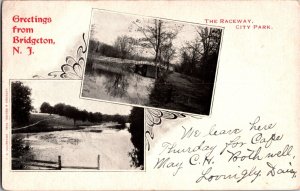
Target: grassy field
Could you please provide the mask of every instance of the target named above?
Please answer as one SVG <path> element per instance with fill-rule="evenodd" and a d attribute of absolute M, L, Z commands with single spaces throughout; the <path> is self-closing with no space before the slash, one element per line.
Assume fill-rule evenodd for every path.
<path fill-rule="evenodd" d="M 213 88 L 213 84 L 204 83 L 200 80 L 196 78 L 175 72 L 173 72 L 162 77 L 155 82 L 155 86 L 150 96 L 150 102 L 152 106 L 181 111 L 206 115 L 209 114 L 212 94 Z"/>
<path fill-rule="evenodd" d="M 44 113 L 31 113 L 29 123 L 23 127 L 13 128 L 13 133 L 18 133 L 37 132 L 41 132 L 56 131 L 67 130 L 82 129 L 84 128 L 79 126 L 84 126 L 95 125 L 94 123 L 78 121 L 76 121 L 76 126 L 74 126 L 74 122 L 73 119 L 66 118 L 66 117 L 53 114 L 52 115 Z"/>

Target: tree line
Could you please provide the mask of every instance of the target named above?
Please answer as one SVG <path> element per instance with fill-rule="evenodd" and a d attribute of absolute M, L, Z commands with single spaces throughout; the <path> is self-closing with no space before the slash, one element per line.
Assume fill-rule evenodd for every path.
<path fill-rule="evenodd" d="M 65 103 L 59 103 L 53 106 L 46 102 L 43 102 L 40 107 L 40 112 L 45 113 L 52 114 L 56 114 L 62 116 L 64 116 L 68 118 L 73 119 L 74 123 L 74 127 L 76 125 L 76 121 L 83 121 L 83 122 L 87 121 L 93 123 L 109 122 L 111 121 L 120 123 L 120 127 L 125 127 L 125 124 L 128 120 L 128 116 L 121 115 L 115 114 L 117 115 L 111 115 L 103 114 L 99 112 L 89 112 L 85 110 L 80 110 L 74 106 L 63 104 Z M 30 112 L 34 109 L 32 105 L 31 92 L 31 88 L 30 88 L 19 81 L 16 81 L 11 83 L 12 99 L 12 124 L 13 128 L 19 126 L 25 125 L 29 123 L 30 116 Z"/>
<path fill-rule="evenodd" d="M 89 44 L 89 52 L 102 56 L 109 57 L 125 59 L 140 61 L 142 60 L 145 61 L 153 61 L 153 59 L 151 58 L 141 56 L 137 54 L 133 51 L 134 47 L 134 44 L 138 43 L 133 39 L 133 38 L 126 36 L 128 35 L 124 35 L 117 37 L 117 38 L 112 46 L 92 39 L 90 39 Z"/>
<path fill-rule="evenodd" d="M 184 44 L 181 49 L 181 60 L 180 64 L 175 69 L 175 71 L 191 76 L 193 76 L 203 80 L 205 82 L 209 83 L 213 83 L 215 75 L 218 58 L 219 51 L 221 39 L 222 29 L 202 27 L 200 26 L 195 28 L 197 35 L 194 40 L 189 41 Z"/>
<path fill-rule="evenodd" d="M 196 35 L 194 39 L 189 41 L 183 41 L 181 47 L 175 47 L 174 43 L 173 43 L 184 26 L 183 24 L 176 23 L 165 21 L 159 19 L 155 19 L 148 21 L 138 19 L 132 22 L 134 30 L 141 33 L 143 37 L 136 39 L 138 45 L 144 49 L 149 50 L 153 53 L 156 66 L 163 65 L 167 66 L 167 73 L 169 69 L 171 60 L 173 60 L 177 57 L 181 61 L 176 61 L 175 71 L 180 73 L 198 78 L 208 83 L 212 83 L 214 79 L 218 57 L 221 39 L 222 31 L 221 29 L 198 26 L 193 27 Z"/>
<path fill-rule="evenodd" d="M 192 40 L 181 42 L 181 47 L 177 47 L 174 45 L 174 41 L 184 26 L 183 24 L 156 19 L 137 19 L 132 21 L 130 27 L 128 27 L 129 32 L 133 31 L 140 33 L 141 37 L 130 37 L 126 35 L 118 36 L 113 45 L 109 45 L 98 42 L 91 39 L 89 47 L 92 51 L 104 56 L 121 58 L 153 61 L 156 65 L 156 69 L 161 66 L 165 66 L 167 73 L 171 65 L 171 61 L 177 59 L 176 63 L 174 67 L 176 72 L 195 77 L 201 79 L 205 82 L 212 82 L 214 79 L 218 57 L 221 38 L 222 33 L 222 29 L 212 28 L 197 26 L 194 27 L 194 32 L 197 36 Z M 138 56 L 145 53 L 154 55 L 151 58 Z M 156 77 L 158 74 L 157 69 L 156 71 Z"/>
<path fill-rule="evenodd" d="M 115 115 L 111 115 L 103 114 L 99 112 L 89 112 L 86 110 L 81 110 L 73 106 L 64 104 L 65 103 L 59 103 L 53 106 L 46 102 L 44 102 L 40 107 L 40 112 L 43 113 L 56 114 L 62 116 L 64 116 L 68 118 L 73 119 L 74 123 L 74 127 L 76 125 L 76 121 L 83 121 L 83 122 L 87 121 L 93 123 L 109 122 L 110 121 L 117 122 L 122 126 L 120 127 L 125 127 L 125 124 L 128 120 L 128 116 L 121 115 L 117 114 Z"/>

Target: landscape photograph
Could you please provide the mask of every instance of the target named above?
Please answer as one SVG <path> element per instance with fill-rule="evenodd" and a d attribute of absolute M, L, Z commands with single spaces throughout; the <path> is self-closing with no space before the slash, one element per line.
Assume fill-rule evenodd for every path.
<path fill-rule="evenodd" d="M 88 46 L 88 51 L 81 91 L 81 97 L 113 102 L 165 109 L 170 110 L 205 115 L 210 114 L 216 78 L 217 68 L 222 36 L 222 29 L 220 28 L 191 23 L 183 22 L 118 13 L 94 9 L 92 13 Z"/>
<path fill-rule="evenodd" d="M 144 109 L 142 108 L 87 100 L 79 98 L 80 81 L 76 80 L 23 80 L 19 81 L 11 81 L 11 124 L 12 128 L 11 141 L 11 153 L 12 161 L 11 166 L 12 170 L 98 170 L 111 171 L 144 170 Z"/>

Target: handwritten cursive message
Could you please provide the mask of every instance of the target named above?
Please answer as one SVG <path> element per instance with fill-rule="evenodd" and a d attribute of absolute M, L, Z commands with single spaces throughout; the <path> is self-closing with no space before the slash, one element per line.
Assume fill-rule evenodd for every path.
<path fill-rule="evenodd" d="M 258 116 L 253 120 L 247 122 L 244 127 L 236 127 L 228 129 L 222 129 L 216 123 L 204 128 L 188 126 L 180 126 L 180 131 L 175 139 L 165 139 L 158 148 L 159 150 L 156 160 L 152 168 L 158 170 L 163 170 L 170 171 L 173 177 L 181 173 L 198 172 L 192 174 L 194 183 L 211 182 L 226 180 L 237 182 L 247 181 L 252 183 L 260 179 L 283 176 L 293 179 L 297 177 L 297 172 L 293 165 L 295 162 L 295 151 L 294 146 L 289 143 L 289 139 L 280 131 L 280 128 L 276 122 L 262 122 L 262 117 Z"/>

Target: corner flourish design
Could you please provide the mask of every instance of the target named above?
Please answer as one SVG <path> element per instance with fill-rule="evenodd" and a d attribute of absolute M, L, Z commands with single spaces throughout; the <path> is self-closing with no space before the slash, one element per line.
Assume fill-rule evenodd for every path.
<path fill-rule="evenodd" d="M 150 149 L 150 140 L 151 142 L 154 138 L 153 128 L 156 126 L 161 124 L 163 120 L 163 119 L 167 119 L 171 120 L 180 118 L 191 117 L 197 119 L 202 119 L 203 117 L 198 115 L 192 114 L 187 114 L 176 112 L 167 111 L 155 109 L 145 108 L 145 129 L 146 145 L 148 152 Z"/>
<path fill-rule="evenodd" d="M 150 141 L 154 139 L 154 135 L 153 130 L 154 126 L 159 125 L 162 123 L 162 119 L 172 119 L 183 118 L 187 116 L 186 114 L 160 110 L 154 109 L 145 108 L 145 123 L 146 129 L 145 133 L 147 145 L 146 146 L 149 152 L 150 148 Z"/>
<path fill-rule="evenodd" d="M 48 76 L 52 79 L 62 78 L 65 79 L 82 79 L 83 75 L 83 69 L 85 61 L 85 60 L 84 56 L 87 51 L 87 44 L 85 38 L 85 33 L 83 33 L 82 37 L 84 44 L 85 45 L 80 45 L 77 50 L 77 53 L 75 58 L 71 56 L 67 56 L 65 60 L 65 64 L 61 65 L 60 70 L 51 72 L 49 72 L 47 76 Z M 34 75 L 33 78 L 45 78 L 39 75 Z"/>

